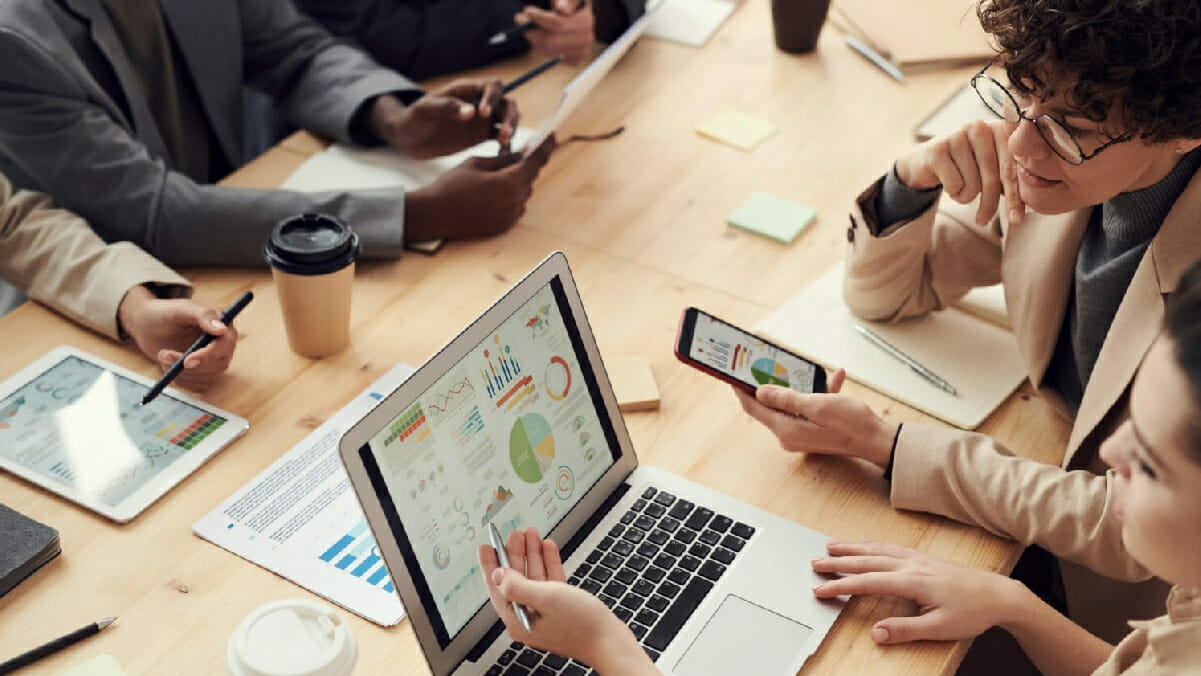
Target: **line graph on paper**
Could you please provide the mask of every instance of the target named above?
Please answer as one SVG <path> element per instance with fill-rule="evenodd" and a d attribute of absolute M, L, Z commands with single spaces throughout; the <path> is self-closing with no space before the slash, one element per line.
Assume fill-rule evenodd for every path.
<path fill-rule="evenodd" d="M 452 382 L 442 391 L 434 393 L 432 398 L 427 404 L 426 413 L 432 423 L 436 426 L 453 414 L 463 405 L 474 398 L 475 392 L 474 388 L 466 374 L 460 370 L 454 374 Z"/>

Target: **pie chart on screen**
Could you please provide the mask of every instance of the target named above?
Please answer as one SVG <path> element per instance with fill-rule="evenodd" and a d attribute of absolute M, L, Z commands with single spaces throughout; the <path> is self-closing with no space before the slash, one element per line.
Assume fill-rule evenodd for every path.
<path fill-rule="evenodd" d="M 761 358 L 753 362 L 751 368 L 752 375 L 757 382 L 762 385 L 776 385 L 785 387 L 789 387 L 788 373 L 786 368 L 782 365 L 769 358 Z"/>
<path fill-rule="evenodd" d="M 515 474 L 523 481 L 530 483 L 539 482 L 550 467 L 555 455 L 555 444 L 549 424 L 543 416 L 534 413 L 521 416 L 514 424 L 510 434 L 510 459 Z"/>

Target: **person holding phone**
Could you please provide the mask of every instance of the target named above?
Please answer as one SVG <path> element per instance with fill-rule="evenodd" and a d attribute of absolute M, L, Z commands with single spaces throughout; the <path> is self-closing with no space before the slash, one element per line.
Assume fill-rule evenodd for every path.
<path fill-rule="evenodd" d="M 1003 283 L 1011 322 L 1031 383 L 1074 425 L 1062 467 L 1102 472 L 1099 443 L 1126 419 L 1132 374 L 1154 339 L 1167 298 L 1176 291 L 1181 271 L 1201 254 L 1201 177 L 1201 18 L 1194 5 L 1159 1 L 1102 0 L 1085 6 L 1066 0 L 983 0 L 976 12 L 998 49 L 997 57 L 972 78 L 971 85 L 998 119 L 974 123 L 918 146 L 898 158 L 892 170 L 860 195 L 852 211 L 844 293 L 847 304 L 859 318 L 895 322 L 946 307 L 974 287 Z M 880 457 L 891 452 L 894 439 L 897 457 L 946 457 L 964 448 L 999 452 L 989 438 L 920 425 L 888 426 L 894 435 L 861 433 L 882 428 L 871 412 L 840 395 L 816 403 L 768 388 L 756 399 L 742 398 L 746 411 L 770 427 L 788 450 Z M 1112 641 L 1124 632 L 1127 618 L 1148 616 L 1167 593 L 1166 586 L 1113 584 L 1069 564 L 1038 567 L 1051 588 L 1060 572 L 1071 616 Z"/>
<path fill-rule="evenodd" d="M 1143 361 L 1131 391 L 1130 415 L 1102 445 L 1101 456 L 1111 468 L 1104 477 L 1085 472 L 1070 473 L 1013 457 L 998 465 L 994 481 L 981 481 L 975 466 L 961 458 L 942 467 L 942 474 L 964 491 L 966 501 L 981 509 L 990 508 L 1049 537 L 1077 536 L 1076 560 L 1103 570 L 1112 569 L 1110 534 L 1120 539 L 1132 563 L 1173 584 L 1166 615 L 1138 623 L 1116 647 L 1073 623 L 1014 580 L 898 546 L 881 543 L 828 543 L 828 555 L 809 562 L 815 571 L 837 576 L 813 589 L 816 598 L 869 594 L 901 597 L 917 604 L 915 616 L 884 618 L 872 626 L 871 639 L 885 645 L 924 640 L 960 640 L 974 637 L 994 625 L 1012 634 L 1043 674 L 1194 674 L 1201 663 L 1201 423 L 1201 263 L 1184 273 L 1168 306 L 1164 327 Z M 564 583 L 566 575 L 557 547 L 530 529 L 511 533 L 506 548 L 511 568 L 500 568 L 494 549 L 483 545 L 478 553 L 491 601 L 513 640 L 585 662 L 602 674 L 659 674 L 631 632 L 598 598 Z M 521 603 L 532 616 L 531 632 L 523 631 L 510 604 Z M 1104 542 L 1090 542 L 1089 533 L 1106 532 Z M 964 445 L 963 455 L 979 450 Z"/>
<path fill-rule="evenodd" d="M 190 299 L 192 287 L 185 279 L 128 241 L 107 244 L 79 217 L 54 207 L 45 195 L 23 191 L 14 192 L 9 182 L 0 174 L 0 279 L 11 282 L 22 292 L 71 319 L 113 339 L 131 339 L 144 354 L 166 371 L 202 331 L 215 337 L 212 343 L 189 357 L 175 383 L 194 390 L 205 389 L 229 367 L 237 342 L 237 330 L 218 321 L 218 310 Z"/>

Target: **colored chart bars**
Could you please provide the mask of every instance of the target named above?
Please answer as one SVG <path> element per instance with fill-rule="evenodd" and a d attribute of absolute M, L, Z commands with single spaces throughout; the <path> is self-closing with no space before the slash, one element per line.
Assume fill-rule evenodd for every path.
<path fill-rule="evenodd" d="M 418 443 L 425 440 L 430 435 L 430 429 L 420 403 L 416 403 L 407 410 L 395 421 L 390 425 L 389 434 L 383 441 L 384 447 L 388 446 L 399 439 L 402 442 L 411 437 Z"/>
<path fill-rule="evenodd" d="M 166 440 L 170 443 L 186 450 L 192 449 L 224 424 L 224 419 L 214 417 L 208 414 L 203 414 L 202 416 L 192 421 L 181 429 L 177 423 L 171 422 L 156 433 L 156 437 Z"/>
<path fill-rule="evenodd" d="M 358 524 L 335 542 L 319 556 L 321 560 L 373 586 L 379 586 L 384 592 L 392 593 L 394 588 L 385 566 L 380 558 L 377 548 L 364 520 L 360 520 Z"/>
<path fill-rule="evenodd" d="M 490 399 L 494 399 L 512 382 L 522 373 L 521 367 L 512 354 L 508 345 L 501 347 L 499 343 L 499 336 L 494 336 L 495 348 L 483 350 L 483 354 L 487 365 L 479 370 L 485 386 L 486 393 Z"/>

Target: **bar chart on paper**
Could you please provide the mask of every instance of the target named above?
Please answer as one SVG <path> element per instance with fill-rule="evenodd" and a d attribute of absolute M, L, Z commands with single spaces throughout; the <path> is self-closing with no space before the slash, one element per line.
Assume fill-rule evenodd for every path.
<path fill-rule="evenodd" d="M 317 558 L 322 561 L 370 585 L 379 587 L 385 592 L 390 593 L 394 592 L 394 586 L 382 561 L 371 534 L 367 528 L 366 520 L 361 520 L 353 528 L 339 538 Z"/>

